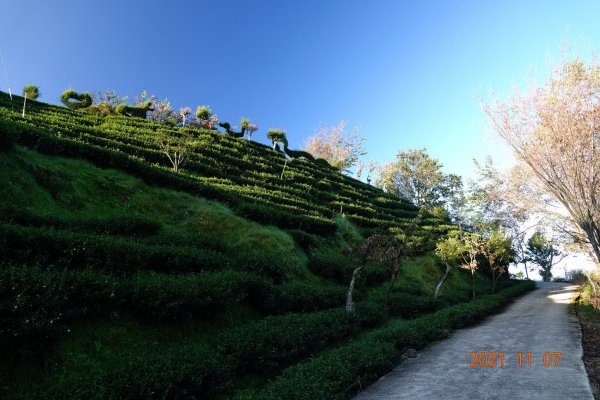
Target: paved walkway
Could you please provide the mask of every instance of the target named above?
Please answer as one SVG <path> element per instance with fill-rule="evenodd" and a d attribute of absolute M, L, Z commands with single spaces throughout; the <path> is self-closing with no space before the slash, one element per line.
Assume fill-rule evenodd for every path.
<path fill-rule="evenodd" d="M 565 284 L 540 282 L 536 290 L 519 299 L 504 312 L 489 318 L 477 326 L 456 331 L 451 337 L 420 352 L 417 358 L 405 360 L 401 365 L 359 394 L 354 400 L 383 399 L 409 399 L 413 400 L 428 399 L 510 399 L 579 400 L 594 399 L 582 360 L 581 334 L 577 317 L 568 313 L 568 305 L 577 294 L 577 286 Z M 496 359 L 497 367 L 470 367 L 473 358 L 471 352 L 504 352 L 504 367 L 500 367 L 500 360 Z M 553 365 L 557 358 L 552 352 L 561 352 L 558 366 Z M 518 352 L 522 353 L 522 366 L 519 366 Z M 531 366 L 528 366 L 527 354 L 531 352 Z M 546 360 L 551 366 L 544 366 L 544 355 L 547 351 Z"/>

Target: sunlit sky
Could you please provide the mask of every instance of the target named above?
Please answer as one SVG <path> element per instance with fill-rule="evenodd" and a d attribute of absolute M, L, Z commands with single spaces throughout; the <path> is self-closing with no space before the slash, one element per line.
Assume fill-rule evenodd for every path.
<path fill-rule="evenodd" d="M 238 124 L 241 116 L 248 117 L 259 126 L 256 139 L 266 142 L 266 132 L 271 126 L 287 130 L 291 148 L 299 148 L 319 127 L 335 125 L 341 118 L 361 127 L 361 132 L 368 136 L 368 157 L 380 162 L 392 159 L 398 150 L 425 147 L 445 165 L 445 171 L 472 178 L 472 158 L 482 159 L 489 154 L 502 166 L 509 154 L 499 141 L 492 140 L 477 98 L 492 91 L 505 96 L 515 83 L 521 83 L 535 71 L 543 77 L 548 59 L 557 59 L 565 42 L 586 55 L 600 43 L 600 1 L 380 1 L 372 2 L 343 0 L 261 1 L 103 1 L 0 0 L 0 46 L 7 74 L 0 77 L 0 90 L 20 92 L 27 83 L 39 84 L 44 102 L 58 103 L 61 92 L 70 86 L 78 91 L 114 90 L 132 98 L 143 90 L 162 98 L 167 97 L 176 108 L 209 104 L 220 120 Z"/>

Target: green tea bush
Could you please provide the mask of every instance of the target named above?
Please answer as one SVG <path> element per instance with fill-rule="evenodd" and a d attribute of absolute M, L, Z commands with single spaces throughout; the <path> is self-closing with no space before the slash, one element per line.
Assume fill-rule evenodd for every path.
<path fill-rule="evenodd" d="M 200 399 L 205 398 L 228 382 L 232 375 L 232 365 L 212 348 L 200 343 L 178 345 L 160 350 L 155 349 L 145 352 L 110 357 L 110 368 L 96 370 L 93 365 L 82 363 L 78 369 L 65 370 L 58 378 L 46 383 L 44 391 L 39 398 L 48 399 L 64 398 L 85 400 L 92 399 Z"/>
<path fill-rule="evenodd" d="M 110 276 L 86 269 L 77 271 L 67 271 L 45 270 L 39 267 L 28 267 L 4 263 L 0 268 L 0 341 L 3 354 L 11 355 L 44 354 L 65 330 L 64 321 L 79 317 L 90 315 L 96 316 L 105 315 L 116 309 L 121 300 L 117 294 L 118 288 L 117 281 Z"/>
<path fill-rule="evenodd" d="M 290 311 L 295 312 L 304 312 L 315 311 L 343 306 L 345 304 L 346 288 L 337 286 L 323 286 L 301 281 L 291 281 L 275 287 L 270 297 L 262 301 L 266 301 L 262 308 L 265 311 L 271 314 L 279 314 Z"/>
<path fill-rule="evenodd" d="M 72 89 L 68 89 L 63 92 L 61 96 L 61 100 L 64 105 L 69 108 L 73 110 L 85 108 L 91 106 L 93 101 L 91 95 L 87 93 L 83 93 L 79 94 Z"/>
<path fill-rule="evenodd" d="M 167 245 L 153 245 L 137 243 L 129 239 L 110 236 L 103 236 L 42 227 L 26 227 L 0 222 L 0 256 L 4 260 L 25 263 L 51 264 L 61 268 L 78 269 L 88 267 L 123 274 L 144 269 L 167 272 L 199 272 L 205 270 L 217 270 L 231 266 L 231 260 L 222 254 L 208 250 L 200 250 L 189 247 L 178 247 Z"/>
<path fill-rule="evenodd" d="M 115 112 L 118 114 L 131 117 L 146 119 L 148 111 L 152 111 L 152 102 L 149 100 L 138 106 L 129 106 L 125 104 L 120 104 L 115 108 Z"/>
<path fill-rule="evenodd" d="M 29 100 L 35 100 L 40 96 L 39 87 L 35 85 L 29 84 L 24 87 L 23 92 L 23 96 L 27 98 Z"/>
<path fill-rule="evenodd" d="M 320 248 L 312 251 L 309 255 L 308 268 L 314 273 L 323 277 L 335 280 L 339 282 L 349 282 L 354 267 L 352 261 L 347 257 L 339 253 L 341 252 L 331 248 Z"/>
<path fill-rule="evenodd" d="M 0 124 L 0 152 L 10 150 L 19 139 L 19 131 L 9 124 Z"/>
<path fill-rule="evenodd" d="M 131 215 L 121 216 L 113 216 L 97 218 L 98 219 L 83 220 L 80 228 L 101 234 L 136 236 L 149 236 L 158 233 L 162 227 L 161 223 L 149 217 L 141 215 Z"/>
<path fill-rule="evenodd" d="M 399 362 L 399 354 L 394 348 L 393 344 L 374 340 L 361 340 L 325 353 L 308 361 L 303 362 L 284 370 L 283 374 L 261 391 L 246 390 L 239 393 L 233 398 L 236 400 L 277 400 L 281 399 L 292 400 L 345 400 L 389 371 Z"/>
<path fill-rule="evenodd" d="M 179 276 L 168 275 L 146 271 L 134 275 L 126 284 L 126 296 L 128 300 L 128 305 L 139 318 L 151 321 L 183 321 L 215 315 L 228 306 L 239 303 L 249 295 L 248 287 L 262 283 L 260 278 L 246 273 L 234 271 L 210 272 L 198 274 L 193 273 Z"/>
<path fill-rule="evenodd" d="M 392 369 L 399 362 L 401 353 L 408 348 L 421 348 L 432 341 L 446 337 L 451 329 L 459 328 L 493 312 L 504 305 L 513 297 L 532 289 L 534 285 L 530 283 L 519 283 L 496 294 L 464 305 L 453 306 L 414 320 L 397 320 L 383 328 L 369 333 L 350 343 L 322 353 L 316 357 L 306 360 L 288 368 L 276 379 L 261 390 L 245 390 L 238 392 L 234 398 L 238 400 L 288 399 L 293 400 L 345 400 L 351 398 L 357 392 L 367 386 Z"/>
<path fill-rule="evenodd" d="M 312 353 L 316 353 L 326 347 L 332 342 L 346 337 L 358 331 L 361 327 L 371 326 L 375 323 L 380 322 L 381 314 L 373 313 L 374 309 L 370 308 L 358 309 L 354 312 L 348 312 L 343 309 L 335 309 L 317 312 L 267 317 L 261 320 L 228 330 L 218 337 L 215 344 L 224 355 L 235 355 L 240 373 L 259 370 L 265 368 L 290 364 L 303 358 Z"/>
<path fill-rule="evenodd" d="M 446 305 L 443 301 L 434 298 L 430 296 L 416 296 L 405 293 L 394 293 L 396 292 L 390 294 L 386 299 L 386 303 L 390 314 L 391 315 L 407 319 L 415 318 L 428 313 L 434 312 L 442 308 Z"/>

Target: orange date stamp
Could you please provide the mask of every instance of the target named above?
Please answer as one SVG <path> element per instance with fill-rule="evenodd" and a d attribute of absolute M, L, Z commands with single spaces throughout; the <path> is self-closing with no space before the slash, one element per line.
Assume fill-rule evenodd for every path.
<path fill-rule="evenodd" d="M 531 352 L 523 353 L 519 352 L 514 355 L 514 361 L 511 357 L 507 357 L 504 352 L 471 352 L 470 357 L 471 361 L 469 365 L 471 367 L 503 367 L 506 365 L 514 365 L 519 367 L 526 366 L 531 366 L 535 364 L 537 360 L 542 362 L 536 365 L 543 365 L 546 367 L 558 366 L 561 358 L 561 351 L 556 351 L 552 352 L 544 352 L 540 358 L 533 357 Z"/>

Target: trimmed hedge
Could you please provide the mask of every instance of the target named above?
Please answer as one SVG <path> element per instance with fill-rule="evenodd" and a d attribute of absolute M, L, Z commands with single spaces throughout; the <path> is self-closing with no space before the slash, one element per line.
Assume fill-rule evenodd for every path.
<path fill-rule="evenodd" d="M 84 108 L 91 106 L 93 101 L 91 95 L 85 92 L 80 94 L 75 91 L 71 89 L 68 89 L 63 92 L 61 96 L 61 100 L 64 105 L 68 108 L 74 110 Z"/>
<path fill-rule="evenodd" d="M 12 261 L 24 264 L 33 264 L 54 265 L 62 268 L 79 269 L 88 267 L 118 273 L 129 273 L 143 269 L 168 272 L 186 272 L 223 269 L 231 266 L 231 260 L 220 253 L 208 250 L 199 250 L 189 247 L 178 247 L 166 245 L 149 245 L 118 237 L 97 235 L 40 227 L 27 227 L 0 222 L 0 257 L 5 261 Z"/>
<path fill-rule="evenodd" d="M 98 370 L 92 365 L 86 365 L 85 360 L 80 364 L 78 370 L 65 371 L 55 379 L 49 381 L 43 393 L 38 393 L 36 398 L 47 399 L 65 398 L 86 400 L 94 399 L 202 399 L 219 388 L 230 380 L 232 372 L 231 363 L 226 360 L 212 348 L 204 344 L 187 344 L 166 349 L 156 350 L 119 357 L 113 356 L 110 362 L 111 368 Z"/>
<path fill-rule="evenodd" d="M 372 332 L 352 342 L 332 350 L 326 351 L 317 357 L 302 362 L 287 369 L 276 379 L 261 390 L 247 390 L 239 392 L 235 397 L 236 400 L 256 399 L 323 400 L 343 400 L 351 398 L 358 391 L 367 386 L 392 369 L 399 362 L 401 353 L 408 348 L 421 348 L 432 341 L 441 339 L 447 336 L 451 330 L 472 324 L 475 321 L 495 311 L 507 303 L 511 298 L 534 288 L 534 282 L 522 282 L 493 295 L 486 296 L 469 303 L 450 307 L 411 321 L 398 320 L 386 327 Z"/>

